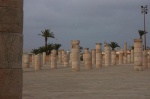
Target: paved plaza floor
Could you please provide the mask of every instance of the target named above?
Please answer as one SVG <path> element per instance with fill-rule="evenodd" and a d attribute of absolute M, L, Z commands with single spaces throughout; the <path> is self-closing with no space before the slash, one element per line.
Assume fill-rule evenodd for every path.
<path fill-rule="evenodd" d="M 149 69 L 142 71 L 134 71 L 133 68 L 133 64 L 120 65 L 107 67 L 104 67 L 100 69 L 96 69 L 94 65 L 92 70 L 85 70 L 84 65 L 80 65 L 81 69 L 79 72 L 73 72 L 71 71 L 71 67 L 65 68 L 61 65 L 58 66 L 58 69 L 50 69 L 50 67 L 47 62 L 47 64 L 41 68 L 43 69 L 39 71 L 35 71 L 33 67 L 27 68 L 23 68 L 23 99 L 150 99 L 150 69 Z"/>

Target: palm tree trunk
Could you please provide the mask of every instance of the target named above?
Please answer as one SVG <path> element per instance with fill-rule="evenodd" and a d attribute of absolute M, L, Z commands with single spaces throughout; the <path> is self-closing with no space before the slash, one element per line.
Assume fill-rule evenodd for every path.
<path fill-rule="evenodd" d="M 47 37 L 45 37 L 45 48 L 47 48 Z"/>
<path fill-rule="evenodd" d="M 142 39 L 142 36 L 140 36 L 140 39 Z"/>

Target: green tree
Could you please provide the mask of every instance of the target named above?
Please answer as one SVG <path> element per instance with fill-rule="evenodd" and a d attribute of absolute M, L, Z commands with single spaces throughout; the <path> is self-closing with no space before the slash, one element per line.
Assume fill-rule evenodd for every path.
<path fill-rule="evenodd" d="M 56 50 L 58 50 L 61 46 L 61 44 L 53 44 L 53 48 Z"/>
<path fill-rule="evenodd" d="M 116 47 L 121 47 L 117 44 L 119 43 L 113 42 L 112 42 L 108 45 L 113 49 L 111 50 L 115 50 Z"/>
<path fill-rule="evenodd" d="M 39 53 L 47 52 L 47 48 L 44 46 L 37 48 L 39 49 Z"/>
<path fill-rule="evenodd" d="M 35 55 L 39 54 L 39 49 L 32 49 L 31 53 L 35 54 Z"/>
<path fill-rule="evenodd" d="M 37 34 L 40 35 L 45 38 L 45 48 L 47 48 L 47 44 L 48 38 L 55 38 L 53 32 L 50 31 L 50 29 L 46 29 L 44 30 L 41 31 L 41 34 Z"/>
<path fill-rule="evenodd" d="M 53 44 L 53 50 L 54 48 L 57 52 L 58 55 L 58 50 L 61 46 L 61 44 Z"/>

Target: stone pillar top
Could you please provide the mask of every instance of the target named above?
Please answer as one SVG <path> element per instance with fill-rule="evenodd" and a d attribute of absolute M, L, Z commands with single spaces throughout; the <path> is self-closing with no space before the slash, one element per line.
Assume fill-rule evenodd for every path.
<path fill-rule="evenodd" d="M 135 42 L 142 42 L 142 39 L 134 39 Z"/>
<path fill-rule="evenodd" d="M 104 46 L 106 47 L 107 46 L 111 46 L 107 43 L 105 43 Z"/>
<path fill-rule="evenodd" d="M 92 51 L 96 51 L 96 49 L 92 49 Z"/>
<path fill-rule="evenodd" d="M 102 43 L 96 43 L 96 45 L 102 45 Z"/>
<path fill-rule="evenodd" d="M 89 48 L 84 48 L 84 50 L 89 50 Z"/>
<path fill-rule="evenodd" d="M 85 53 L 89 52 L 89 48 L 84 48 L 84 53 Z"/>
<path fill-rule="evenodd" d="M 74 45 L 79 45 L 80 43 L 80 41 L 78 40 L 71 40 L 71 44 Z"/>

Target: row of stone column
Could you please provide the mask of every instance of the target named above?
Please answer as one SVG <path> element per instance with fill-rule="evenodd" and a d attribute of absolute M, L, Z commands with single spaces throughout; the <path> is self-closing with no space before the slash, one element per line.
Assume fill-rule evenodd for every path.
<path fill-rule="evenodd" d="M 58 59 L 57 59 L 56 50 L 52 50 L 50 58 L 51 62 L 50 62 L 52 70 L 57 68 L 57 60 L 59 64 L 63 64 L 65 68 L 69 66 L 69 59 L 71 59 L 72 71 L 79 71 L 80 69 L 80 52 L 79 47 L 80 41 L 76 40 L 73 41 L 71 41 L 72 46 L 71 53 L 70 55 L 64 50 L 58 51 Z M 134 65 L 135 70 L 141 70 L 143 69 L 139 69 L 140 68 L 144 68 L 144 69 L 148 68 L 148 64 L 147 59 L 149 59 L 149 57 L 147 57 L 147 51 L 143 51 L 142 53 L 142 41 L 138 39 L 135 39 L 134 41 L 134 45 L 135 49 L 130 51 L 132 52 L 129 54 L 128 55 L 126 49 L 127 43 L 124 44 L 124 51 L 120 51 L 119 54 L 119 65 L 127 63 L 133 63 L 134 61 L 135 67 Z M 86 69 L 92 69 L 92 67 L 93 63 L 96 67 L 97 68 L 101 68 L 102 66 L 102 54 L 101 43 L 96 43 L 96 49 L 93 49 L 90 53 L 87 47 L 86 49 L 85 47 L 83 57 L 83 62 L 85 66 Z M 110 66 L 111 65 L 116 65 L 116 52 L 117 51 L 113 50 L 111 52 L 109 44 L 106 43 L 104 47 L 105 49 L 105 58 L 104 63 L 106 67 Z M 42 64 L 44 65 L 46 63 L 45 60 L 46 53 L 43 53 L 43 59 L 42 63 L 39 63 L 35 61 L 37 60 L 41 60 L 41 58 L 38 58 L 42 55 L 35 55 L 35 59 L 33 58 L 37 67 L 35 67 L 35 71 L 36 70 L 40 69 L 37 64 Z M 24 67 L 29 67 L 29 61 L 28 59 L 29 55 L 25 54 L 24 57 Z M 141 64 L 143 65 L 138 65 Z M 143 66 L 141 67 L 138 66 Z M 137 68 L 138 67 L 138 69 Z"/>
<path fill-rule="evenodd" d="M 50 66 L 52 69 L 56 69 L 57 68 L 57 64 L 62 64 L 65 66 L 63 67 L 68 67 L 69 65 L 70 53 L 63 50 L 59 50 L 58 53 L 58 57 L 57 54 L 56 50 L 52 50 L 51 53 L 51 55 L 49 55 L 50 59 Z M 36 55 L 32 54 L 32 66 L 36 67 L 35 68 L 35 70 L 40 70 L 42 66 L 46 64 L 46 54 L 44 51 L 42 54 L 38 54 Z M 24 66 L 22 67 L 29 68 L 30 63 L 29 58 L 29 54 L 25 53 L 27 54 L 23 54 L 23 60 L 22 64 Z"/>

